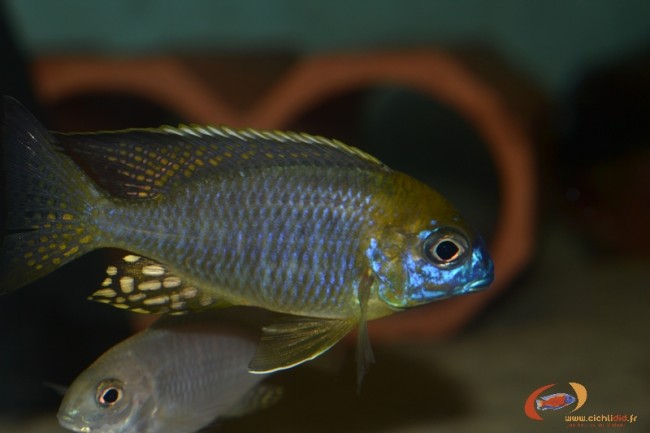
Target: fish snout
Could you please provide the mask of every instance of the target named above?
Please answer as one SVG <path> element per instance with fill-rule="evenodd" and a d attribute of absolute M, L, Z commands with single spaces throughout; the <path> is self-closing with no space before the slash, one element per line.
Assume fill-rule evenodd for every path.
<path fill-rule="evenodd" d="M 61 426 L 69 430 L 77 432 L 86 433 L 91 432 L 90 428 L 87 423 L 80 419 L 77 409 L 72 409 L 68 411 L 61 411 L 57 414 L 57 418 Z"/>
<path fill-rule="evenodd" d="M 469 273 L 471 277 L 467 283 L 458 287 L 454 292 L 454 295 L 457 295 L 471 293 L 486 289 L 494 280 L 494 264 L 482 239 L 478 238 L 472 254 L 471 268 Z"/>

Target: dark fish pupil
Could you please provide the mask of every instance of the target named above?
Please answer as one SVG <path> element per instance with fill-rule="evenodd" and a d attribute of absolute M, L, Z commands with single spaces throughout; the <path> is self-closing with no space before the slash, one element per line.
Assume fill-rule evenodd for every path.
<path fill-rule="evenodd" d="M 453 242 L 448 240 L 446 240 L 439 243 L 435 248 L 435 253 L 440 259 L 444 261 L 448 261 L 456 257 L 459 251 L 459 247 Z"/>
<path fill-rule="evenodd" d="M 119 394 L 118 390 L 114 388 L 109 388 L 111 389 L 106 390 L 103 395 L 102 397 L 103 403 L 110 404 L 114 403 L 118 400 Z"/>

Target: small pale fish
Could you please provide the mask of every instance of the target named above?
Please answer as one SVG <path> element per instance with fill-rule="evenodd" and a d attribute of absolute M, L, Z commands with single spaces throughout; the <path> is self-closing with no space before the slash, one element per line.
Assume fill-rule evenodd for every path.
<path fill-rule="evenodd" d="M 482 290 L 493 280 L 493 265 L 483 242 L 445 198 L 423 183 L 392 170 L 368 154 L 337 141 L 301 133 L 187 126 L 91 133 L 53 133 L 46 130 L 17 102 L 5 97 L 3 143 L 8 189 L 8 229 L 0 257 L 0 292 L 7 292 L 22 287 L 95 248 L 110 247 L 128 251 L 119 262 L 109 264 L 91 299 L 138 312 L 178 314 L 228 305 L 254 306 L 286 314 L 286 318 L 264 328 L 261 343 L 249 369 L 262 373 L 288 368 L 318 356 L 359 325 L 359 360 L 372 361 L 365 322 L 430 302 Z M 89 165 L 96 183 L 65 153 L 75 154 Z"/>
<path fill-rule="evenodd" d="M 256 335 L 241 327 L 213 320 L 162 320 L 146 330 L 123 341 L 107 351 L 75 379 L 65 394 L 58 413 L 59 422 L 63 427 L 76 432 L 107 433 L 189 433 L 197 431 L 223 417 L 239 416 L 271 405 L 280 398 L 281 388 L 261 383 L 265 376 L 248 372 L 248 363 L 254 354 L 257 343 Z"/>

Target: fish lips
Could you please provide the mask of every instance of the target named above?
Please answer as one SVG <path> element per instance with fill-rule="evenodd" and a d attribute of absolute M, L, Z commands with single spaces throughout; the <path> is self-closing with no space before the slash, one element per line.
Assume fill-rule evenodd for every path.
<path fill-rule="evenodd" d="M 477 278 L 475 278 L 463 285 L 459 286 L 452 291 L 452 296 L 467 294 L 483 290 L 487 288 L 494 280 L 494 264 L 484 250 L 478 252 L 478 260 L 474 260 L 480 264 L 477 268 Z"/>
<path fill-rule="evenodd" d="M 65 428 L 72 431 L 84 433 L 91 431 L 89 426 L 81 422 L 78 417 L 72 416 L 67 413 L 62 413 L 60 411 L 57 417 L 60 425 Z"/>
<path fill-rule="evenodd" d="M 483 278 L 472 282 L 468 284 L 461 288 L 462 293 L 469 293 L 482 290 L 486 288 L 493 282 L 494 278 L 493 273 Z"/>

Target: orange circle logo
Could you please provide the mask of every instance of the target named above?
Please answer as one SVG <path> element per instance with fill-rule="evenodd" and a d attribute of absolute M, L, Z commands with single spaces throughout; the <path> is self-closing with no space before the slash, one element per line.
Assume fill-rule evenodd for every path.
<path fill-rule="evenodd" d="M 525 414 L 531 419 L 541 421 L 543 420 L 539 412 L 550 410 L 559 410 L 570 406 L 576 403 L 575 407 L 570 412 L 574 412 L 583 406 L 587 399 L 587 390 L 582 384 L 575 382 L 568 382 L 573 390 L 575 395 L 567 393 L 554 393 L 541 395 L 546 391 L 555 386 L 556 384 L 545 385 L 537 389 L 530 394 L 525 402 L 524 409 Z"/>

